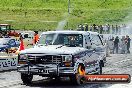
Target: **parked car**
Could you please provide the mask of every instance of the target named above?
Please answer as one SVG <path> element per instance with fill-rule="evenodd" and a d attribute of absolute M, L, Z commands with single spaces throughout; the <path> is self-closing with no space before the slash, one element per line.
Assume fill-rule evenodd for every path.
<path fill-rule="evenodd" d="M 18 48 L 20 44 L 19 42 L 12 38 L 0 38 L 0 52 L 8 52 L 6 51 L 12 48 Z"/>
<path fill-rule="evenodd" d="M 48 31 L 50 32 L 46 32 L 42 33 L 38 42 L 34 48 L 32 48 L 21 51 L 19 55 L 18 56 L 18 67 L 17 65 L 18 70 L 21 74 L 21 78 L 24 84 L 25 83 L 26 84 L 31 83 L 33 76 L 34 75 L 39 75 L 45 77 L 53 77 L 58 79 L 58 78 L 63 76 L 70 77 L 71 81 L 75 83 L 79 84 L 82 82 L 78 82 L 78 80 L 77 76 L 83 73 L 84 74 L 102 74 L 102 63 L 104 63 L 106 56 L 105 46 L 102 41 L 102 39 L 99 34 L 95 32 L 79 31 Z"/>
<path fill-rule="evenodd" d="M 21 33 L 21 34 L 24 39 L 33 39 L 34 35 L 34 31 L 25 31 Z"/>

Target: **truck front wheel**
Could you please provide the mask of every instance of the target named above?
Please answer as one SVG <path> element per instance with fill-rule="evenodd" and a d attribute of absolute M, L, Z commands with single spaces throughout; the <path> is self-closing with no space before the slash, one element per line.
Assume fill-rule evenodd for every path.
<path fill-rule="evenodd" d="M 33 78 L 33 75 L 29 74 L 25 74 L 21 73 L 21 78 L 24 84 L 30 84 Z"/>
<path fill-rule="evenodd" d="M 79 65 L 78 71 L 75 75 L 71 76 L 70 77 L 71 82 L 76 85 L 80 85 L 84 84 L 84 82 L 85 78 L 83 77 L 85 74 L 85 67 L 83 65 Z M 81 72 L 82 70 L 83 74 L 79 72 L 79 68 Z"/>

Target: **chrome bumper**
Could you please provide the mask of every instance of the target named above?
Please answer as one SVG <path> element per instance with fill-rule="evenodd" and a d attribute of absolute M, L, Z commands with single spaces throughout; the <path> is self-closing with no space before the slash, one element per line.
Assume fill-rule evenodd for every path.
<path fill-rule="evenodd" d="M 42 65 L 42 64 L 35 65 L 31 65 L 25 64 L 27 65 L 19 65 L 17 66 L 18 72 L 28 74 L 41 75 L 45 76 L 43 75 L 48 76 L 52 75 L 50 76 L 55 75 L 60 76 L 67 75 L 71 75 L 75 74 L 74 69 L 74 67 L 59 67 L 59 65 L 53 64 Z"/>

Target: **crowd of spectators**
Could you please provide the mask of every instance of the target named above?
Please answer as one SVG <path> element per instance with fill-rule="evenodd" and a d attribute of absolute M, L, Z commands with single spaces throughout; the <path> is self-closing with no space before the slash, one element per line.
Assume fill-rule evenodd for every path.
<path fill-rule="evenodd" d="M 129 36 L 127 34 L 126 36 L 122 36 L 122 38 L 120 38 L 117 36 L 114 38 L 113 36 L 108 43 L 109 43 L 109 47 L 112 51 L 113 55 L 115 53 L 119 53 L 118 50 L 119 52 L 119 48 L 120 49 L 120 53 L 124 54 L 126 53 L 130 53 L 130 49 L 129 51 L 130 47 L 130 42 L 131 40 Z M 111 43 L 110 44 L 110 42 L 111 42 Z M 113 46 L 112 47 L 112 45 L 113 45 Z"/>
<path fill-rule="evenodd" d="M 90 31 L 97 32 L 101 34 L 121 34 L 121 30 L 122 32 L 126 30 L 125 29 L 126 25 L 125 24 L 119 25 L 109 25 L 111 24 L 101 25 L 94 24 L 90 25 L 86 24 L 82 25 L 84 24 L 79 24 L 77 28 L 77 30 L 82 31 Z"/>

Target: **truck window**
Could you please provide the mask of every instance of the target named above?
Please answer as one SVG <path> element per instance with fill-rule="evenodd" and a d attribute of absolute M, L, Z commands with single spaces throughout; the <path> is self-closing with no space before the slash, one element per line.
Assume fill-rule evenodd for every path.
<path fill-rule="evenodd" d="M 40 40 L 39 38 L 38 44 L 43 44 L 52 45 L 52 40 L 53 42 L 54 36 L 56 34 L 43 34 L 42 36 L 41 34 Z"/>
<path fill-rule="evenodd" d="M 41 34 L 40 40 L 39 38 L 38 44 L 42 44 L 55 45 L 63 45 L 68 46 L 79 47 L 83 47 L 83 35 L 81 34 L 43 34 L 42 36 Z"/>
<path fill-rule="evenodd" d="M 92 45 L 96 47 L 97 46 L 101 46 L 102 44 L 100 39 L 98 35 L 92 35 L 94 34 L 91 35 L 92 39 L 91 38 Z"/>
<path fill-rule="evenodd" d="M 60 44 L 68 46 L 75 46 L 73 47 L 77 46 L 82 47 L 83 45 L 83 36 L 80 34 L 58 34 L 57 38 L 54 43 L 54 45 L 59 45 Z"/>
<path fill-rule="evenodd" d="M 91 44 L 90 37 L 89 35 L 85 35 L 85 48 L 90 49 L 91 48 Z"/>

